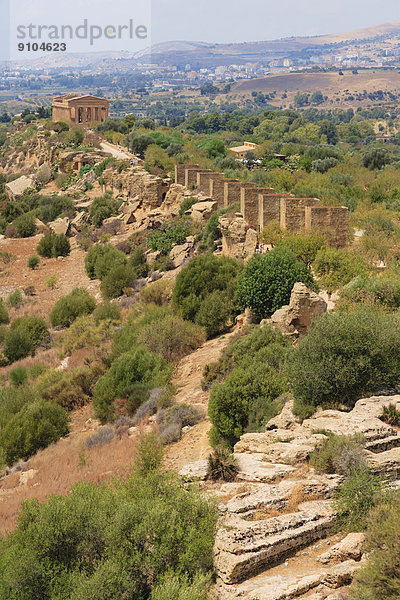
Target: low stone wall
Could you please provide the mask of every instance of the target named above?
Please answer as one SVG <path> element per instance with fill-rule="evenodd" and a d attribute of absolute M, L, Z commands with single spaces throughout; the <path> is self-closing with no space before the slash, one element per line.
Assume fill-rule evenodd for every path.
<path fill-rule="evenodd" d="M 176 165 L 175 172 L 175 182 L 185 186 L 189 189 L 196 189 L 208 195 L 217 202 L 218 209 L 234 204 L 239 202 L 241 215 L 249 225 L 257 231 L 261 230 L 272 221 L 277 221 L 281 227 L 295 233 L 311 231 L 318 231 L 323 233 L 327 236 L 329 244 L 338 248 L 347 246 L 349 228 L 348 209 L 342 206 L 332 207 L 320 206 L 320 200 L 316 198 L 300 198 L 287 194 L 276 194 L 273 188 L 265 187 L 261 188 L 252 183 L 229 179 L 225 179 L 223 173 L 214 173 L 208 169 L 203 169 L 196 165 Z"/>

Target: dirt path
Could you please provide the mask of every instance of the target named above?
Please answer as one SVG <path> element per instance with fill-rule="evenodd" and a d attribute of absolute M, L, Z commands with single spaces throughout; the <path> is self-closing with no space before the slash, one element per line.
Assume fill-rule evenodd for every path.
<path fill-rule="evenodd" d="M 112 156 L 118 159 L 125 159 L 136 158 L 133 154 L 126 152 L 118 147 L 108 142 L 101 142 L 100 144 L 101 148 L 103 151 L 108 153 Z"/>
<path fill-rule="evenodd" d="M 207 410 L 209 397 L 209 391 L 203 391 L 201 387 L 202 374 L 206 364 L 217 360 L 233 334 L 231 333 L 217 339 L 207 342 L 196 351 L 182 359 L 177 368 L 173 383 L 177 386 L 176 401 L 180 403 L 192 404 L 203 408 L 207 417 Z M 208 418 L 186 432 L 180 441 L 166 448 L 165 462 L 167 467 L 180 470 L 186 463 L 207 458 L 210 453 L 210 447 L 208 437 L 210 426 Z"/>

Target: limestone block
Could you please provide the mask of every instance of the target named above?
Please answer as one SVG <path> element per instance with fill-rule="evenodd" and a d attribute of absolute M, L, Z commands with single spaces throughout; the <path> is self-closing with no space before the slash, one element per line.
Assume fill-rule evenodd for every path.
<path fill-rule="evenodd" d="M 325 536 L 334 523 L 334 514 L 328 500 L 317 502 L 307 502 L 299 505 L 297 512 L 267 519 L 258 521 L 246 521 L 235 515 L 227 515 L 216 535 L 215 544 L 215 565 L 219 576 L 224 582 L 229 584 L 236 583 L 267 568 L 282 559 L 297 548 L 301 547 Z"/>
<path fill-rule="evenodd" d="M 64 217 L 66 218 L 59 218 L 52 222 L 48 223 L 49 228 L 55 233 L 58 234 L 62 234 L 67 235 L 69 229 L 70 223 L 70 221 L 68 217 Z"/>
<path fill-rule="evenodd" d="M 237 462 L 238 469 L 237 480 L 256 482 L 264 482 L 271 483 L 293 472 L 296 469 L 292 466 L 284 464 L 274 464 L 270 462 L 267 462 L 267 457 L 263 454 L 249 454 L 235 453 L 234 456 Z"/>
<path fill-rule="evenodd" d="M 192 247 L 190 243 L 186 243 L 181 245 L 177 245 L 172 248 L 170 252 L 170 257 L 173 263 L 175 268 L 177 268 L 183 264 L 189 255 Z"/>
<path fill-rule="evenodd" d="M 36 228 L 37 233 L 47 234 L 50 233 L 51 230 L 50 229 L 47 225 L 37 218 L 35 218 L 35 222 Z"/>
<path fill-rule="evenodd" d="M 318 557 L 318 561 L 324 564 L 328 563 L 333 560 L 341 560 L 341 561 L 350 559 L 360 561 L 362 554 L 362 546 L 366 536 L 362 533 L 350 533 L 340 542 L 331 547 L 328 551 L 322 554 Z"/>
<path fill-rule="evenodd" d="M 186 480 L 205 480 L 207 476 L 208 468 L 208 460 L 201 460 L 186 464 L 179 472 L 179 475 Z"/>

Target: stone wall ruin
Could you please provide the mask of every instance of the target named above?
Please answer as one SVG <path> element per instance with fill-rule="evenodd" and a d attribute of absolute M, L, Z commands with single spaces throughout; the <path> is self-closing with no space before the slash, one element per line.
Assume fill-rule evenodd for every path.
<path fill-rule="evenodd" d="M 298 198 L 289 194 L 277 194 L 273 188 L 261 188 L 252 183 L 231 179 L 224 178 L 223 173 L 215 173 L 208 169 L 204 169 L 197 165 L 180 165 L 175 166 L 175 183 L 197 191 L 201 191 L 217 202 L 218 210 L 233 204 L 239 204 L 241 214 L 250 227 L 259 232 L 272 221 L 277 221 L 281 227 L 293 233 L 320 232 L 325 234 L 331 246 L 341 248 L 347 246 L 349 225 L 348 208 L 343 206 L 322 206 L 318 198 Z"/>

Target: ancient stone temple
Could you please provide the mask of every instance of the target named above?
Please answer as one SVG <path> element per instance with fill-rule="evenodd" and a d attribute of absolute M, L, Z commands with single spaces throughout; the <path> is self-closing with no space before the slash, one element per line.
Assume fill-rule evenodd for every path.
<path fill-rule="evenodd" d="M 89 95 L 81 95 L 74 93 L 70 93 L 57 97 L 53 98 L 52 105 L 52 120 L 55 122 L 62 121 L 78 125 L 80 124 L 99 123 L 104 121 L 109 116 L 109 100 Z"/>

